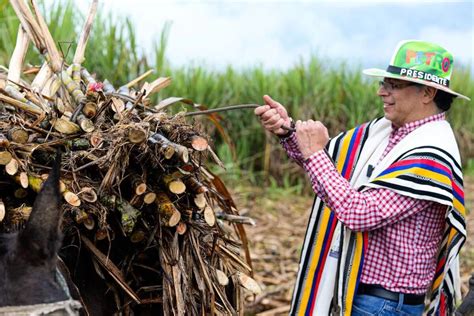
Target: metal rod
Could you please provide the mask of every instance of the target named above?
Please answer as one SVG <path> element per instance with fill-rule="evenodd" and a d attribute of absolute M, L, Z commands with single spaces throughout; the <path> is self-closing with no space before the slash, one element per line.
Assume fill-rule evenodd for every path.
<path fill-rule="evenodd" d="M 200 111 L 192 112 L 185 113 L 184 116 L 192 116 L 208 114 L 219 112 L 234 110 L 243 109 L 253 109 L 258 107 L 261 105 L 255 104 L 239 104 L 241 105 L 236 105 L 223 107 L 212 109 Z M 283 125 L 280 127 L 285 130 L 294 132 L 295 130 L 294 128 Z"/>

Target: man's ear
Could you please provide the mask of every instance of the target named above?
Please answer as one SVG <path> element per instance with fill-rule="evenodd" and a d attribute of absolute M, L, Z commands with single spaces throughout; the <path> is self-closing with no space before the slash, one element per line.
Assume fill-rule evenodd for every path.
<path fill-rule="evenodd" d="M 438 90 L 435 88 L 429 86 L 425 86 L 423 90 L 423 101 L 425 104 L 429 103 L 434 100 L 435 97 Z"/>

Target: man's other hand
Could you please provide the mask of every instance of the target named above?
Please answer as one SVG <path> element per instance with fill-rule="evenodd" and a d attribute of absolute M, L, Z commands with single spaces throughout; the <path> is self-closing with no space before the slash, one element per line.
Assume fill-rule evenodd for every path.
<path fill-rule="evenodd" d="M 296 123 L 296 135 L 299 148 L 304 159 L 309 158 L 312 154 L 325 148 L 329 140 L 329 136 L 327 128 L 319 121 L 307 120 L 309 121 L 302 121 L 298 120 Z"/>

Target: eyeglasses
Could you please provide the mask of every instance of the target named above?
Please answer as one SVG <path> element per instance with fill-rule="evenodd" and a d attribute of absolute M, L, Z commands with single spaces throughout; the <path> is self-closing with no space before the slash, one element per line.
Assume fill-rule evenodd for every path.
<path fill-rule="evenodd" d="M 390 93 L 391 92 L 395 89 L 401 89 L 405 88 L 409 86 L 417 85 L 418 84 L 413 82 L 395 83 L 391 82 L 379 81 L 379 87 L 383 87 L 386 91 Z"/>

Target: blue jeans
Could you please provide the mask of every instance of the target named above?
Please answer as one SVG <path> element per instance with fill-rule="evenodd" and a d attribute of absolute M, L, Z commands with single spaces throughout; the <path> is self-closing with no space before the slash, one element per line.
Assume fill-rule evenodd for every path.
<path fill-rule="evenodd" d="M 422 315 L 424 308 L 424 304 L 416 305 L 412 305 L 402 304 L 402 301 L 397 302 L 374 296 L 366 295 L 356 295 L 354 299 L 352 310 L 352 316 L 370 316 L 379 315 L 383 316 L 402 315 Z M 402 299 L 402 295 L 400 298 Z"/>

